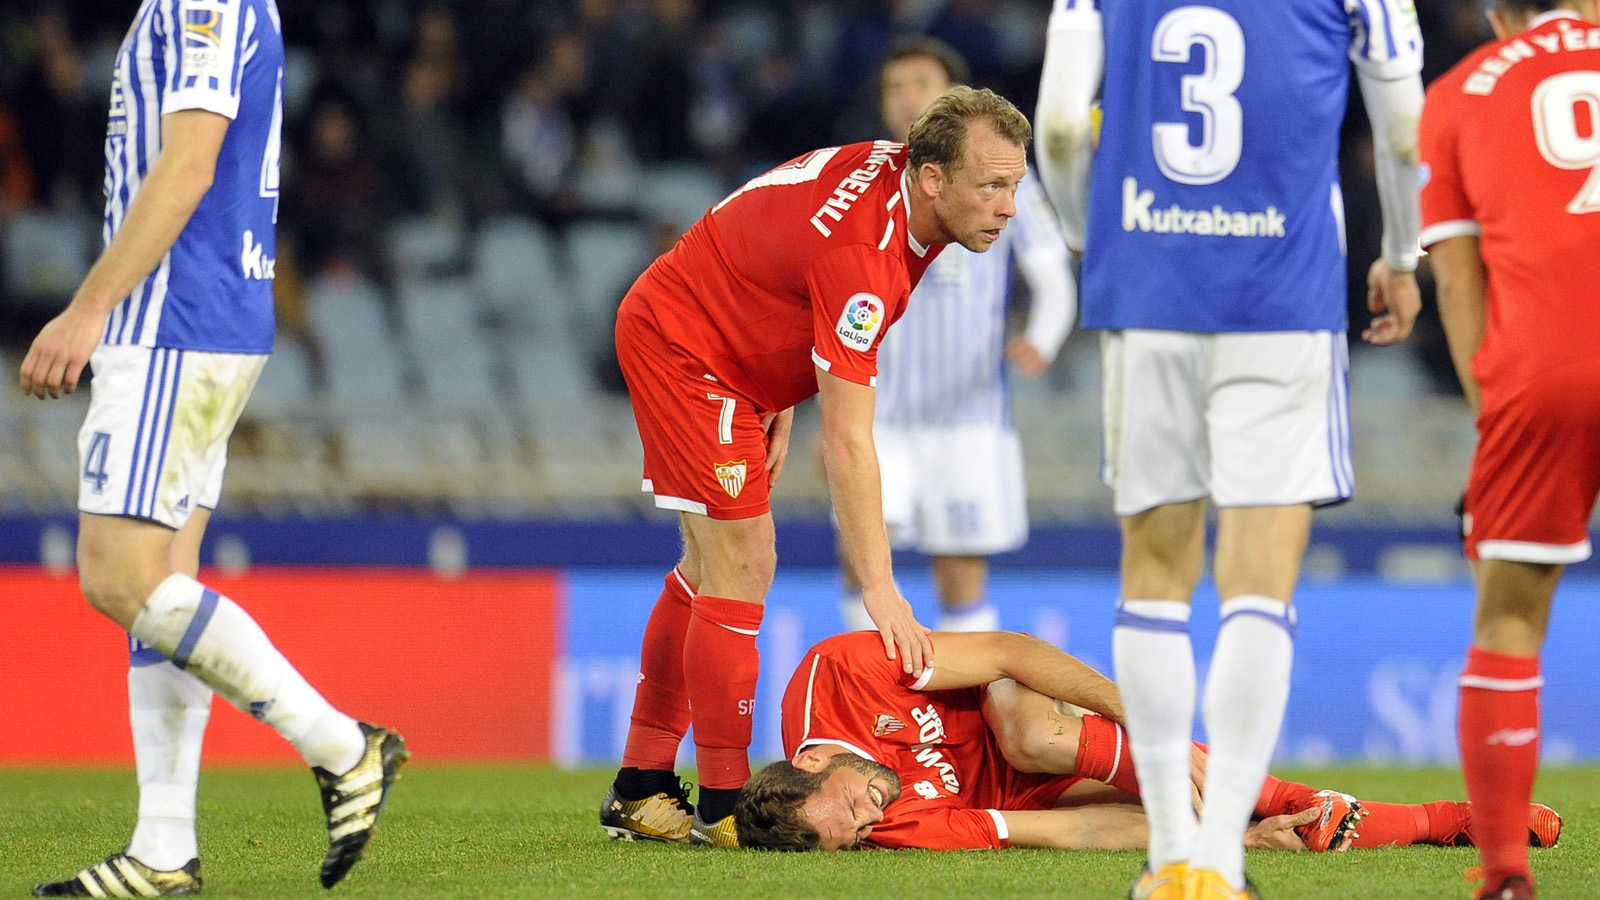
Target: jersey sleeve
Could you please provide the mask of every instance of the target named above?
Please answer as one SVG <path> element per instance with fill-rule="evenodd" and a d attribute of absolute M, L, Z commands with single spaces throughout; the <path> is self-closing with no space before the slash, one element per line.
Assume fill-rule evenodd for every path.
<path fill-rule="evenodd" d="M 997 811 L 964 807 L 959 798 L 946 796 L 930 799 L 916 795 L 913 785 L 906 785 L 900 798 L 892 804 L 883 821 L 874 826 L 868 840 L 871 845 L 886 849 L 966 850 L 1003 849 L 1010 845 L 1004 819 Z"/>
<path fill-rule="evenodd" d="M 163 6 L 177 17 L 174 25 L 178 34 L 178 59 L 169 62 L 167 91 L 163 104 L 163 113 L 194 109 L 203 109 L 233 119 L 237 117 L 240 103 L 241 70 L 249 49 L 247 45 L 257 27 L 272 27 L 257 20 L 255 10 L 248 3 L 213 0 L 168 0 Z"/>
<path fill-rule="evenodd" d="M 1030 292 L 1030 309 L 1024 333 L 1030 344 L 1048 361 L 1053 361 L 1071 329 L 1077 310 L 1076 284 L 1071 273 L 1068 249 L 1052 208 L 1038 182 L 1033 177 L 1025 177 L 1020 184 L 1016 198 L 1017 212 L 1007 227 L 1008 231 L 1014 229 L 1013 245 L 1016 264 L 1028 284 Z"/>
<path fill-rule="evenodd" d="M 902 689 L 920 691 L 932 674 L 933 666 L 926 667 L 921 677 L 904 672 L 897 663 L 886 658 L 878 632 L 853 632 L 830 637 L 812 648 L 800 665 L 782 701 L 782 733 L 785 753 L 792 757 L 801 747 L 815 743 L 837 743 L 852 747 L 862 755 L 885 763 L 874 730 L 877 714 L 895 709 Z"/>
<path fill-rule="evenodd" d="M 1072 247 L 1082 250 L 1086 236 L 1088 187 L 1096 134 L 1095 96 L 1099 93 L 1104 73 L 1105 43 L 1098 0 L 1055 0 L 1047 25 L 1047 34 L 1035 119 L 1037 131 L 1035 153 L 1039 177 L 1054 206 L 1065 241 Z"/>
<path fill-rule="evenodd" d="M 1424 105 L 1419 132 L 1419 153 L 1422 170 L 1421 204 L 1422 226 L 1419 243 L 1424 248 L 1451 237 L 1477 235 L 1480 231 L 1476 216 L 1462 182 L 1458 149 L 1457 116 L 1451 111 L 1452 81 L 1438 83 L 1429 91 Z"/>
<path fill-rule="evenodd" d="M 1370 76 L 1387 80 L 1421 73 L 1423 42 L 1413 3 L 1409 0 L 1343 0 L 1345 13 L 1351 27 L 1350 59 L 1361 71 Z"/>
<path fill-rule="evenodd" d="M 850 245 L 833 250 L 816 261 L 807 271 L 806 283 L 813 307 L 813 361 L 824 370 L 846 380 L 871 387 L 876 387 L 877 352 L 882 334 L 902 310 L 911 285 L 902 263 L 890 254 L 864 245 Z"/>

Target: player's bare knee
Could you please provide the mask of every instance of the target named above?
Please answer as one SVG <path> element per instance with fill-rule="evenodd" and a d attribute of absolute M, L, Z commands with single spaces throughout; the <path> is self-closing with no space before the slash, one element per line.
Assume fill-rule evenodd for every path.
<path fill-rule="evenodd" d="M 752 548 L 742 560 L 741 571 L 742 579 L 753 588 L 759 588 L 762 594 L 770 587 L 775 576 L 777 561 L 775 548 L 769 546 L 758 548 Z"/>
<path fill-rule="evenodd" d="M 86 567 L 80 569 L 80 587 L 85 598 L 92 608 L 126 628 L 131 624 L 141 610 L 148 592 L 139 593 L 139 587 L 129 580 L 110 575 L 100 568 Z"/>
<path fill-rule="evenodd" d="M 991 684 L 986 692 L 983 709 L 984 718 L 1007 762 L 1019 771 L 1029 773 L 1067 774 L 1074 771 L 1082 721 L 1072 712 L 1059 707 L 1058 701 L 1009 680 L 1001 680 Z"/>
<path fill-rule="evenodd" d="M 1024 723 L 1016 723 L 997 735 L 1003 756 L 1012 767 L 1021 772 L 1033 774 L 1067 774 L 1075 771 L 1079 729 L 1067 727 L 1070 723 L 1065 719 L 1058 717 L 1053 720 L 1034 718 Z"/>
<path fill-rule="evenodd" d="M 720 596 L 729 596 L 759 603 L 771 585 L 776 571 L 776 553 L 772 545 L 742 542 L 731 542 L 714 553 L 708 552 L 701 562 L 699 587 Z"/>
<path fill-rule="evenodd" d="M 774 534 L 772 528 L 754 528 L 741 536 L 730 549 L 736 554 L 732 562 L 740 568 L 742 579 L 754 584 L 760 584 L 764 588 L 770 586 L 776 571 L 777 559 Z"/>

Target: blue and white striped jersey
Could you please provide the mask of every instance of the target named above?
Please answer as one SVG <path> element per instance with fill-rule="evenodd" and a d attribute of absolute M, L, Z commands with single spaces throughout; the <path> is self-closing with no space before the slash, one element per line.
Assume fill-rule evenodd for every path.
<path fill-rule="evenodd" d="M 104 343 L 235 353 L 269 353 L 274 331 L 272 296 L 281 137 L 284 51 L 276 0 L 144 0 L 117 54 L 105 150 L 106 163 L 104 239 L 109 244 L 162 147 L 161 117 L 179 110 L 204 109 L 231 119 L 217 162 L 214 181 L 176 241 L 155 270 L 110 315 Z"/>
<path fill-rule="evenodd" d="M 1045 358 L 1052 359 L 1069 332 L 1076 312 L 1076 298 L 1068 266 L 1068 253 L 1055 216 L 1037 181 L 1030 174 L 1021 181 L 1016 199 L 1017 212 L 990 250 L 977 254 L 956 244 L 948 245 L 912 291 L 905 313 L 879 344 L 875 422 L 884 426 L 907 428 L 988 424 L 1009 428 L 1011 423 L 1005 367 L 1006 316 L 1014 262 L 1028 280 L 1033 297 L 1027 336 Z"/>
<path fill-rule="evenodd" d="M 1103 122 L 1090 176 L 1082 283 L 1084 327 L 1226 332 L 1345 329 L 1347 323 L 1343 204 L 1336 161 L 1352 63 L 1382 81 L 1414 76 L 1421 68 L 1422 43 L 1411 0 L 1097 0 L 1057 0 L 1056 22 L 1078 20 L 1103 32 L 1106 63 L 1102 91 Z"/>

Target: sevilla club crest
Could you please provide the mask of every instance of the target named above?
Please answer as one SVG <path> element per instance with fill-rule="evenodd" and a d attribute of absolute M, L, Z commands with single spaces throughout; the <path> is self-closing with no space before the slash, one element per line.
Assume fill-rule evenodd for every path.
<path fill-rule="evenodd" d="M 742 491 L 746 481 L 747 471 L 746 461 L 742 460 L 714 464 L 714 474 L 724 490 L 731 498 L 737 498 Z"/>

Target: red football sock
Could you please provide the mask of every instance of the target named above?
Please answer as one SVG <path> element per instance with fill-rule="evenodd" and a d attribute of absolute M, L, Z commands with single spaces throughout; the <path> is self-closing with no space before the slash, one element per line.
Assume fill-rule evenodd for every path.
<path fill-rule="evenodd" d="M 1467 664 L 1460 681 L 1459 732 L 1463 773 L 1472 807 L 1474 834 L 1485 869 L 1486 882 L 1491 884 L 1508 875 L 1531 877 L 1528 866 L 1528 808 L 1538 760 L 1539 728 L 1538 689 L 1542 684 L 1538 658 L 1517 657 L 1491 652 L 1475 646 L 1469 650 Z"/>
<path fill-rule="evenodd" d="M 675 567 L 666 577 L 664 588 L 647 622 L 641 650 L 640 680 L 637 686 L 622 766 L 643 769 L 673 771 L 679 746 L 690 724 L 689 702 L 685 684 L 684 649 L 691 613 L 691 601 L 695 592 Z"/>
<path fill-rule="evenodd" d="M 1074 774 L 1105 783 L 1137 795 L 1139 787 L 1128 740 L 1123 728 L 1111 720 L 1098 715 L 1087 714 L 1083 716 Z"/>
<path fill-rule="evenodd" d="M 1265 779 L 1254 813 L 1256 817 L 1265 818 L 1302 811 L 1314 803 L 1315 789 L 1303 784 L 1283 780 L 1268 774 Z"/>
<path fill-rule="evenodd" d="M 1405 804 L 1361 801 L 1368 814 L 1358 826 L 1359 836 L 1351 846 L 1365 848 L 1391 845 L 1402 846 L 1417 844 L 1448 844 L 1461 833 L 1465 825 L 1466 804 L 1458 801 L 1439 801 L 1423 804 Z"/>
<path fill-rule="evenodd" d="M 700 787 L 732 790 L 741 787 L 750 777 L 748 754 L 752 733 L 752 715 L 759 664 L 756 638 L 764 610 L 762 604 L 704 595 L 694 596 L 682 661 L 684 670 L 693 668 L 697 677 L 688 680 L 688 697 L 693 722 Z"/>

